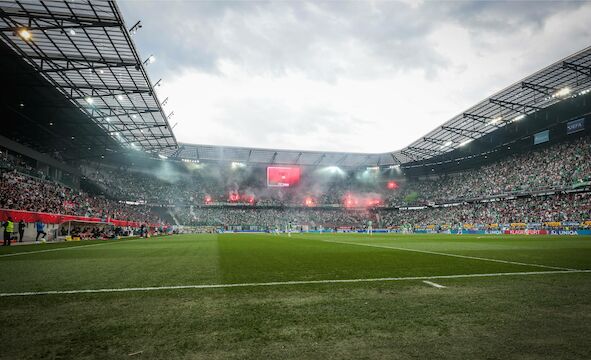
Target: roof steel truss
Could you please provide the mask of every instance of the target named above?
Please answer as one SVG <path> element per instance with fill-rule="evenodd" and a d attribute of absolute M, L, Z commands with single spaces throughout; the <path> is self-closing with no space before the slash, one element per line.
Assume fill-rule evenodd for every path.
<path fill-rule="evenodd" d="M 135 149 L 156 152 L 177 147 L 177 143 L 164 111 L 126 27 L 116 3 L 111 0 L 76 1 L 50 0 L 0 0 L 0 38 L 89 117 L 109 134 L 116 130 L 116 140 L 124 146 L 131 146 Z M 33 35 L 29 42 L 19 36 L 18 31 L 24 27 Z"/>

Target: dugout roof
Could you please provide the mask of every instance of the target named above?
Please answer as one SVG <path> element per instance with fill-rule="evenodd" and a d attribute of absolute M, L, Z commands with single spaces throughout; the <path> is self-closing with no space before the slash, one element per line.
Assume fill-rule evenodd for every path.
<path fill-rule="evenodd" d="M 150 59 L 141 59 L 131 39 L 131 32 L 126 26 L 115 2 L 103 0 L 81 1 L 0 0 L 0 39 L 7 45 L 102 130 L 98 137 L 107 134 L 123 147 L 155 153 L 178 146 L 161 104 L 154 90 L 158 83 L 152 84 L 144 67 Z M 30 38 L 23 37 L 22 29 L 26 29 Z"/>

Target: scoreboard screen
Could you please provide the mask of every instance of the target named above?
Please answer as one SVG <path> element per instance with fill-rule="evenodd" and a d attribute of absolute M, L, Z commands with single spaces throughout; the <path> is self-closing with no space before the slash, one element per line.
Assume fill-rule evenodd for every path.
<path fill-rule="evenodd" d="M 290 187 L 298 183 L 300 179 L 300 167 L 267 167 L 267 186 L 272 187 Z"/>

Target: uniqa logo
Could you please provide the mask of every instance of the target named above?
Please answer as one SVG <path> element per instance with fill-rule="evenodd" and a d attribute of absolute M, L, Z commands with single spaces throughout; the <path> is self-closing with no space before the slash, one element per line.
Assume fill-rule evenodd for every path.
<path fill-rule="evenodd" d="M 578 235 L 577 231 L 573 230 L 552 230 L 551 233 L 553 235 Z"/>

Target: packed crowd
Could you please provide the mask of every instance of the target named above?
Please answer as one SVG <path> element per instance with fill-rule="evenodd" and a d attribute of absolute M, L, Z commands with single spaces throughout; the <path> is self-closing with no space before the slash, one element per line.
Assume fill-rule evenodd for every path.
<path fill-rule="evenodd" d="M 296 225 L 306 225 L 312 227 L 318 227 L 331 228 L 343 226 L 360 227 L 364 226 L 368 220 L 376 217 L 368 211 L 346 211 L 340 208 L 328 209 L 306 209 L 284 208 L 279 209 L 269 208 L 253 208 L 245 207 L 241 208 L 229 207 L 195 207 L 190 209 L 184 208 L 176 208 L 174 214 L 176 219 L 184 225 L 201 226 L 231 226 L 256 227 L 266 229 L 284 228 L 289 223 Z"/>
<path fill-rule="evenodd" d="M 0 169 L 3 169 L 4 171 L 11 170 L 15 170 L 21 173 L 27 174 L 31 176 L 43 179 L 47 179 L 48 178 L 44 172 L 35 168 L 32 164 L 26 161 L 20 156 L 17 154 L 12 154 L 7 150 L 0 147 Z"/>
<path fill-rule="evenodd" d="M 523 197 L 512 200 L 468 203 L 455 206 L 443 207 L 426 207 L 421 209 L 405 210 L 379 210 L 377 214 L 380 222 L 383 226 L 392 226 L 406 224 L 418 225 L 439 224 L 497 224 L 520 223 L 565 222 L 572 221 L 580 223 L 591 220 L 591 193 L 582 193 L 580 194 L 568 194 L 547 196 Z"/>
<path fill-rule="evenodd" d="M 466 203 L 454 206 L 440 207 L 423 207 L 411 210 L 393 209 L 349 210 L 341 208 L 313 209 L 281 208 L 277 209 L 244 207 L 240 208 L 218 207 L 177 208 L 174 212 L 175 218 L 184 225 L 217 226 L 253 226 L 270 229 L 290 223 L 315 227 L 330 228 L 348 226 L 362 229 L 371 220 L 376 226 L 385 227 L 401 226 L 405 224 L 418 225 L 443 224 L 495 224 L 561 222 L 580 222 L 591 221 L 591 193 L 579 193 L 577 194 L 563 194 L 547 196 L 523 197 L 512 200 Z"/>
<path fill-rule="evenodd" d="M 115 219 L 154 223 L 159 223 L 160 219 L 146 206 L 137 206 L 120 203 L 103 197 L 93 196 L 81 191 L 77 191 L 54 182 L 34 178 L 15 171 L 1 172 L 0 179 L 0 208 L 80 216 L 93 217 L 104 219 Z"/>
<path fill-rule="evenodd" d="M 239 171 L 218 165 L 208 165 L 201 171 L 189 170 L 182 164 L 166 161 L 161 163 L 159 168 L 119 168 L 89 163 L 82 166 L 83 175 L 104 191 L 102 196 L 89 191 L 79 191 L 57 183 L 23 174 L 23 168 L 28 173 L 36 170 L 22 159 L 0 156 L 9 165 L 2 168 L 0 179 L 0 208 L 14 209 L 156 223 L 161 223 L 168 206 L 177 210 L 172 211 L 177 223 L 187 225 L 247 225 L 272 227 L 281 222 L 292 222 L 324 227 L 347 226 L 361 227 L 370 220 L 385 226 L 399 225 L 403 223 L 482 223 L 556 221 L 567 220 L 580 221 L 589 220 L 591 198 L 587 195 L 526 196 L 541 190 L 563 190 L 591 182 L 591 141 L 587 136 L 573 141 L 559 144 L 521 154 L 475 169 L 453 174 L 441 174 L 423 179 L 397 178 L 395 188 L 385 187 L 388 178 L 377 172 L 374 178 L 360 177 L 358 172 L 335 177 L 315 175 L 311 170 L 294 188 L 268 188 L 265 183 L 264 171 L 248 169 Z M 378 199 L 379 203 L 365 206 L 365 211 L 344 209 L 347 193 Z M 516 199 L 491 202 L 481 202 L 476 200 L 509 194 L 521 196 Z M 426 206 L 423 210 L 397 210 L 402 207 Z M 463 205 L 439 208 L 433 204 L 459 203 Z M 233 206 L 219 207 L 230 202 Z"/>
<path fill-rule="evenodd" d="M 393 205 L 404 205 L 408 204 L 404 199 L 410 193 L 417 193 L 417 198 L 413 203 L 424 203 L 431 202 L 440 203 L 452 200 L 472 199 L 512 193 L 529 193 L 542 190 L 570 188 L 577 184 L 591 181 L 591 137 L 583 137 L 571 142 L 558 144 L 542 149 L 512 156 L 503 160 L 471 170 L 416 182 L 407 182 L 400 191 L 391 193 L 389 197 L 389 203 Z"/>
<path fill-rule="evenodd" d="M 396 189 L 388 189 L 386 185 L 389 179 L 381 175 L 370 181 L 360 179 L 356 173 L 350 173 L 343 177 L 322 178 L 311 173 L 306 174 L 295 188 L 270 188 L 266 186 L 264 172 L 249 176 L 237 171 L 231 171 L 220 166 L 210 165 L 202 171 L 190 172 L 172 164 L 164 172 L 158 169 L 137 171 L 137 169 L 115 169 L 100 165 L 83 167 L 84 174 L 100 185 L 113 196 L 122 200 L 145 202 L 149 204 L 174 205 L 202 205 L 206 203 L 240 203 L 263 206 L 302 206 L 309 198 L 316 205 L 326 205 L 343 204 L 347 194 L 371 195 L 380 200 L 380 205 L 395 207 L 402 206 L 452 202 L 511 194 L 525 194 L 548 189 L 559 190 L 571 188 L 577 184 L 591 183 L 591 137 L 583 137 L 576 140 L 512 156 L 503 160 L 474 169 L 456 173 L 436 175 L 422 179 L 398 177 Z"/>

